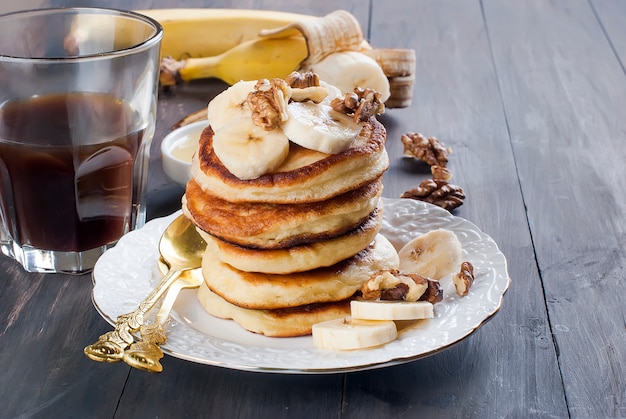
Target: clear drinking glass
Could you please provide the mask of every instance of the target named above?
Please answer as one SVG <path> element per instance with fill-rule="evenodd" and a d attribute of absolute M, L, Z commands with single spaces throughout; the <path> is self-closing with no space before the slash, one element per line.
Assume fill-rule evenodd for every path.
<path fill-rule="evenodd" d="M 91 8 L 67 8 L 25 11 L 0 16 L 0 243 L 0 252 L 18 261 L 27 271 L 81 273 L 90 271 L 101 254 L 125 233 L 144 224 L 149 151 L 155 126 L 160 46 L 163 30 L 157 22 L 142 15 L 126 11 Z"/>

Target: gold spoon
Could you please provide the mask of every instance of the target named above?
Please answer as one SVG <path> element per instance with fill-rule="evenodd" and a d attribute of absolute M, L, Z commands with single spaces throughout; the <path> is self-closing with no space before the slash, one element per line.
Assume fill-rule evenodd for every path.
<path fill-rule="evenodd" d="M 115 330 L 100 336 L 98 341 L 84 348 L 84 354 L 94 361 L 105 362 L 117 362 L 123 360 L 124 350 L 135 341 L 132 333 L 140 329 L 144 322 L 144 316 L 155 304 L 170 286 L 184 271 L 200 267 L 203 253 L 206 247 L 206 242 L 200 237 L 191 221 L 183 215 L 179 215 L 166 229 L 159 242 L 159 251 L 162 257 L 169 266 L 169 270 L 156 287 L 144 300 L 135 311 L 119 316 L 116 321 Z"/>
<path fill-rule="evenodd" d="M 134 343 L 124 352 L 123 359 L 126 363 L 141 370 L 152 372 L 161 372 L 163 368 L 159 361 L 163 357 L 163 353 L 159 346 L 166 342 L 165 326 L 169 317 L 170 312 L 180 292 L 186 288 L 197 288 L 205 281 L 200 267 L 196 269 L 185 270 L 170 287 L 164 297 L 159 310 L 153 323 L 145 324 L 140 327 L 140 331 L 142 340 Z"/>

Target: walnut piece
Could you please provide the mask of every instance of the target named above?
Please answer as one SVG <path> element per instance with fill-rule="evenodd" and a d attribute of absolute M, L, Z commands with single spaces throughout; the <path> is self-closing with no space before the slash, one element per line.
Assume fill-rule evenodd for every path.
<path fill-rule="evenodd" d="M 263 79 L 258 80 L 253 91 L 250 92 L 247 97 L 247 103 L 252 112 L 252 119 L 254 124 L 266 130 L 272 130 L 279 126 L 279 124 L 287 119 L 287 114 L 286 109 L 289 96 L 289 87 L 284 80 L 276 78 L 271 80 Z"/>
<path fill-rule="evenodd" d="M 427 179 L 423 181 L 415 188 L 405 191 L 400 198 L 410 198 L 434 204 L 450 211 L 462 205 L 465 198 L 464 190 L 459 186 L 454 185 L 442 180 Z"/>
<path fill-rule="evenodd" d="M 294 71 L 284 80 L 290 87 L 295 88 L 302 88 L 315 87 L 320 86 L 320 82 L 319 77 L 315 72 L 309 72 L 301 73 Z"/>
<path fill-rule="evenodd" d="M 427 301 L 433 304 L 443 301 L 443 289 L 439 281 L 428 278 L 426 278 L 427 282 L 427 288 L 423 295 L 419 299 L 419 301 Z"/>
<path fill-rule="evenodd" d="M 353 92 L 346 93 L 344 98 L 336 98 L 331 101 L 331 106 L 335 111 L 353 116 L 354 123 L 367 121 L 370 117 L 384 113 L 385 108 L 383 103 L 380 98 L 380 93 L 370 88 L 365 88 L 356 87 Z"/>
<path fill-rule="evenodd" d="M 451 153 L 451 149 L 447 147 L 436 138 L 432 137 L 428 138 L 420 133 L 410 132 L 401 136 L 401 140 L 404 146 L 404 155 L 407 156 L 416 158 L 426 163 L 431 166 L 435 166 L 446 167 L 448 162 L 448 154 Z"/>
<path fill-rule="evenodd" d="M 447 181 L 451 180 L 452 176 L 452 172 L 446 167 L 436 165 L 432 165 L 434 166 L 431 166 L 431 172 L 433 180 L 438 181 Z"/>
<path fill-rule="evenodd" d="M 361 292 L 364 299 L 369 300 L 417 301 L 426 291 L 428 287 L 427 279 L 415 274 L 400 273 L 399 270 L 382 270 L 372 274 L 368 280 L 362 286 Z"/>
<path fill-rule="evenodd" d="M 469 292 L 469 290 L 474 281 L 473 265 L 470 262 L 466 261 L 462 262 L 460 270 L 457 274 L 452 277 L 455 286 L 456 292 L 460 297 L 466 296 Z"/>

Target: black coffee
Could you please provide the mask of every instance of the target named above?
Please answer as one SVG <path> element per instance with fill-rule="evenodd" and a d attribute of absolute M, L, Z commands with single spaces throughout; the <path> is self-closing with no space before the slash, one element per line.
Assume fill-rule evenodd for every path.
<path fill-rule="evenodd" d="M 0 104 L 0 190 L 2 218 L 14 241 L 22 245 L 30 245 L 38 249 L 64 251 L 80 251 L 95 248 L 115 241 L 127 231 L 130 219 L 133 191 L 133 162 L 141 145 L 143 130 L 137 129 L 137 118 L 127 104 L 108 95 L 92 93 L 72 93 L 45 96 Z"/>

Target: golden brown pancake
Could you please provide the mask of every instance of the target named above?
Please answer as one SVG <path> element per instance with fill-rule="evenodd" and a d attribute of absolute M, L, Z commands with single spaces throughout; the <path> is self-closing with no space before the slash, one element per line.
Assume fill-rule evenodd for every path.
<path fill-rule="evenodd" d="M 183 201 L 183 211 L 199 228 L 217 238 L 242 246 L 263 249 L 276 249 L 305 244 L 338 236 L 356 228 L 366 220 L 379 203 L 382 190 L 382 179 L 380 178 L 362 187 L 321 202 L 296 204 L 238 203 L 233 203 L 204 192 L 193 179 L 189 181 Z"/>
<path fill-rule="evenodd" d="M 386 238 L 379 234 L 370 246 L 353 256 L 332 266 L 304 272 L 281 275 L 246 272 L 241 271 L 221 262 L 212 251 L 207 251 L 203 257 L 202 269 L 206 284 L 214 292 L 230 303 L 244 308 L 259 309 L 273 309 L 299 306 L 313 303 L 339 301 L 348 298 L 361 288 L 362 284 L 369 279 L 371 275 L 379 270 L 397 269 L 399 260 L 396 250 Z"/>
<path fill-rule="evenodd" d="M 204 191 L 230 202 L 260 202 L 289 204 L 322 201 L 370 183 L 381 176 L 389 166 L 389 159 L 384 146 L 386 137 L 385 128 L 374 117 L 364 124 L 360 133 L 348 149 L 338 154 L 330 155 L 307 149 L 291 143 L 289 154 L 285 162 L 273 173 L 266 174 L 252 180 L 242 180 L 231 174 L 214 153 L 212 147 L 213 130 L 208 126 L 202 133 L 197 151 L 192 160 L 191 175 Z"/>
<path fill-rule="evenodd" d="M 202 306 L 209 314 L 222 319 L 232 319 L 242 327 L 252 332 L 273 337 L 291 337 L 307 335 L 311 334 L 312 324 L 350 315 L 349 299 L 338 302 L 314 304 L 284 309 L 268 310 L 257 310 L 241 308 L 230 303 L 211 291 L 206 285 L 202 283 L 197 292 L 198 300 Z"/>
<path fill-rule="evenodd" d="M 355 229 L 334 238 L 297 246 L 281 249 L 256 249 L 239 246 L 214 237 L 201 230 L 199 232 L 207 242 L 207 251 L 213 252 L 220 261 L 228 264 L 237 269 L 248 272 L 257 272 L 279 274 L 286 274 L 296 272 L 301 272 L 322 267 L 330 266 L 344 259 L 351 257 L 367 247 L 375 238 L 382 225 L 382 208 L 373 211 L 365 222 Z"/>

